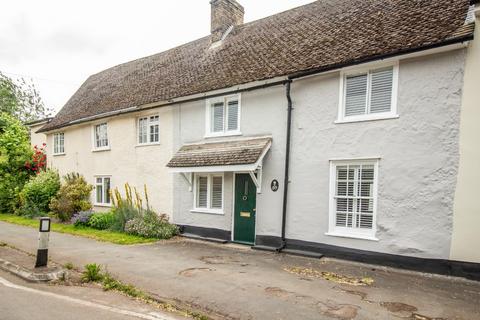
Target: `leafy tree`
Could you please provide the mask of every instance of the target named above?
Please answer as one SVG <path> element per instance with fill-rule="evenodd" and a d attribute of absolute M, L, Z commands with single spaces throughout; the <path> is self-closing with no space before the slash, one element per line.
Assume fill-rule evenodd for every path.
<path fill-rule="evenodd" d="M 32 159 L 33 153 L 30 143 L 28 130 L 18 119 L 6 113 L 0 113 L 0 212 L 11 213 L 19 206 L 19 194 L 29 177 L 34 174 L 33 171 L 25 169 L 25 164 Z"/>
<path fill-rule="evenodd" d="M 37 175 L 31 177 L 29 181 L 25 185 L 23 189 L 20 193 L 20 199 L 22 207 L 20 209 L 17 213 L 23 215 L 34 216 L 38 212 L 39 215 L 45 215 L 49 210 L 49 205 L 51 200 L 57 193 L 60 187 L 60 178 L 57 171 L 49 169 L 40 171 Z"/>
<path fill-rule="evenodd" d="M 19 80 L 15 81 L 0 72 L 0 112 L 9 114 L 24 122 L 45 118 L 51 114 L 52 110 L 46 108 L 35 86 L 31 82 L 27 82 L 24 78 L 20 78 Z"/>

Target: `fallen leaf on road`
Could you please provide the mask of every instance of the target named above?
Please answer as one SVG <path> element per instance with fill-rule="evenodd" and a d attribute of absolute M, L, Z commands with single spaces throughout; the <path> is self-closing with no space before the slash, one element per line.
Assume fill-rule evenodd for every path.
<path fill-rule="evenodd" d="M 346 276 L 338 274 L 332 272 L 320 271 L 309 268 L 295 267 L 285 267 L 284 270 L 290 273 L 308 277 L 322 278 L 326 280 L 336 282 L 336 283 L 352 285 L 357 286 L 361 286 L 372 285 L 375 281 L 369 277 L 357 278 Z"/>

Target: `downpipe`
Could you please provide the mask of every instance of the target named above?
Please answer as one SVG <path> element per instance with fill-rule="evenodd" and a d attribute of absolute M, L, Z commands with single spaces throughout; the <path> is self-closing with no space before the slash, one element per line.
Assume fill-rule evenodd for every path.
<path fill-rule="evenodd" d="M 292 112 L 293 108 L 291 96 L 291 85 L 292 81 L 290 78 L 286 83 L 286 97 L 288 105 L 287 110 L 287 124 L 285 158 L 285 168 L 283 198 L 282 219 L 281 240 L 282 242 L 280 247 L 276 248 L 276 252 L 280 253 L 286 246 L 286 223 L 287 213 L 288 197 L 289 175 L 290 150 L 291 140 L 291 132 Z"/>

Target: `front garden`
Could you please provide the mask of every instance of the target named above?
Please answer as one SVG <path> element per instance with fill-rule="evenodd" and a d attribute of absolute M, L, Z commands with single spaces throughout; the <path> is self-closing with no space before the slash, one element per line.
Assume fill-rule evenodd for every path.
<path fill-rule="evenodd" d="M 45 145 L 38 147 L 31 148 L 27 129 L 17 119 L 2 113 L 0 117 L 0 214 L 0 221 L 13 223 L 38 228 L 37 217 L 50 216 L 53 220 L 52 231 L 67 233 L 120 244 L 148 243 L 161 239 L 168 239 L 178 234 L 178 229 L 175 225 L 170 224 L 166 215 L 157 213 L 150 207 L 146 185 L 142 191 L 143 195 L 136 189 L 126 184 L 123 194 L 117 189 L 110 193 L 112 208 L 107 212 L 93 212 L 90 197 L 93 188 L 79 173 L 71 173 L 61 177 L 56 170 L 46 168 L 46 160 Z"/>

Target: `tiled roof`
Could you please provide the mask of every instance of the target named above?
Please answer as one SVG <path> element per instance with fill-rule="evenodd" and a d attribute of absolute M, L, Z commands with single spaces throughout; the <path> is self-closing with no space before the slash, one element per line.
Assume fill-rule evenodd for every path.
<path fill-rule="evenodd" d="M 237 140 L 225 142 L 213 142 L 209 143 L 193 144 L 182 146 L 180 150 L 176 153 L 167 165 L 167 167 L 174 168 L 196 167 L 215 166 L 238 165 L 252 164 L 258 161 L 260 157 L 269 146 L 273 139 L 269 138 L 254 138 L 243 140 Z"/>
<path fill-rule="evenodd" d="M 208 36 L 164 52 L 116 66 L 89 77 L 50 123 L 41 130 L 50 130 L 69 125 L 72 121 L 133 107 L 228 87 L 260 80 L 264 80 L 310 70 L 325 70 L 383 56 L 471 39 L 473 35 L 473 28 L 464 26 L 469 6 L 469 0 L 321 0 L 262 19 L 235 27 L 220 47 L 210 49 L 212 38 Z"/>

